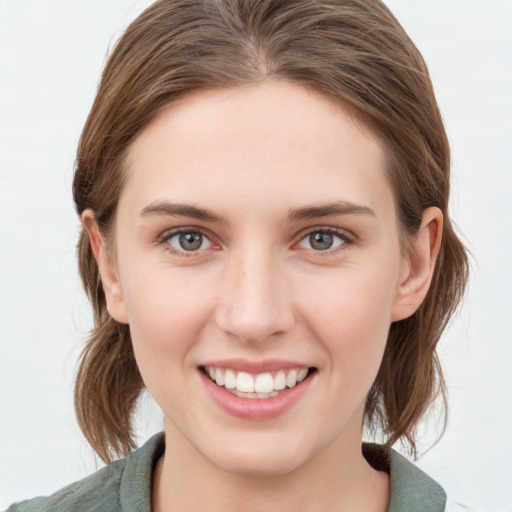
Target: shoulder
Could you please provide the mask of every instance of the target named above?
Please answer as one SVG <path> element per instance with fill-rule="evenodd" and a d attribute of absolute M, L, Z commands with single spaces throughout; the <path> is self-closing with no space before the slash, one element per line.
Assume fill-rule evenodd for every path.
<path fill-rule="evenodd" d="M 109 510 L 113 512 L 119 510 L 119 489 L 121 476 L 125 465 L 125 459 L 112 464 L 100 470 L 84 479 L 67 486 L 48 497 L 40 497 L 12 505 L 6 512 L 28 512 L 65 511 L 100 511 Z"/>
<path fill-rule="evenodd" d="M 391 448 L 374 444 L 366 443 L 363 446 L 363 452 L 367 460 L 375 469 L 386 470 L 390 475 L 390 503 L 388 512 L 407 512 L 413 510 L 424 512 L 444 512 L 446 505 L 446 495 L 443 488 L 434 480 L 403 456 Z"/>
<path fill-rule="evenodd" d="M 444 489 L 434 480 L 403 456 L 390 448 L 391 472 L 390 470 L 392 494 L 391 495 L 390 512 L 406 510 L 420 510 L 414 506 L 421 506 L 422 512 L 444 512 L 446 504 L 446 495 Z"/>
<path fill-rule="evenodd" d="M 40 497 L 14 504 L 5 512 L 58 512 L 62 511 L 71 512 L 129 512 L 133 507 L 140 512 L 150 509 L 150 500 L 151 478 L 153 468 L 164 449 L 163 434 L 158 434 L 152 438 L 142 447 L 128 455 L 127 457 L 101 469 L 95 473 L 58 491 L 49 497 Z"/>

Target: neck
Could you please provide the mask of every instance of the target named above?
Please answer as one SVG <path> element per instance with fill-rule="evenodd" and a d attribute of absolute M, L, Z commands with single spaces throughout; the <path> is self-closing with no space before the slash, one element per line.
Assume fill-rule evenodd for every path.
<path fill-rule="evenodd" d="M 244 512 L 248 510 L 264 510 L 268 512 L 277 512 L 301 510 L 301 512 L 332 511 L 363 512 L 383 512 L 387 510 L 389 499 L 389 479 L 387 474 L 376 471 L 367 463 L 361 452 L 360 440 L 347 445 L 341 437 L 298 468 L 285 474 L 268 476 L 251 476 L 234 474 L 216 466 L 199 453 L 171 425 L 166 425 L 166 453 L 160 460 L 155 471 L 153 487 L 153 512 Z"/>

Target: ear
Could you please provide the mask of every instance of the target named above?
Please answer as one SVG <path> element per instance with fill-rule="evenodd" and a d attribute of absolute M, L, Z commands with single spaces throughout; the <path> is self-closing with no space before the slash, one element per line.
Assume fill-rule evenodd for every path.
<path fill-rule="evenodd" d="M 396 321 L 404 319 L 412 315 L 419 307 L 423 301 L 430 287 L 441 242 L 443 227 L 443 215 L 440 209 L 436 207 L 429 207 L 423 213 L 421 225 L 417 233 L 412 239 L 408 253 L 404 258 L 400 280 L 395 299 L 391 320 Z"/>
<path fill-rule="evenodd" d="M 115 263 L 113 262 L 107 246 L 106 241 L 100 231 L 93 211 L 89 209 L 84 211 L 81 218 L 84 229 L 87 231 L 94 256 L 99 269 L 102 284 L 106 299 L 108 313 L 118 322 L 128 324 L 128 319 L 122 289 Z"/>

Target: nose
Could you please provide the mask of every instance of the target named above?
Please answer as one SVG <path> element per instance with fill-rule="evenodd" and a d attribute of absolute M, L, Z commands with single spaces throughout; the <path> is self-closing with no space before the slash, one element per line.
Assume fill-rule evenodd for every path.
<path fill-rule="evenodd" d="M 241 254 L 232 256 L 223 273 L 219 299 L 216 315 L 217 327 L 223 331 L 245 343 L 256 344 L 265 342 L 285 333 L 291 329 L 295 321 L 290 289 L 287 285 L 282 266 L 269 250 L 266 254 L 256 250 L 248 250 Z"/>

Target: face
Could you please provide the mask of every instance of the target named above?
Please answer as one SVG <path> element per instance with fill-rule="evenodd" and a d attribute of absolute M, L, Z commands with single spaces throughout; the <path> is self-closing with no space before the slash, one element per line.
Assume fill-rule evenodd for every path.
<path fill-rule="evenodd" d="M 257 86 L 201 92 L 173 104 L 139 135 L 130 149 L 125 182 L 118 207 L 115 228 L 115 259 L 102 274 L 110 313 L 119 321 L 129 323 L 137 362 L 145 384 L 165 415 L 166 435 L 199 459 L 233 473 L 265 475 L 285 473 L 324 457 L 359 447 L 365 398 L 378 371 L 391 322 L 406 315 L 402 290 L 411 267 L 401 254 L 394 196 L 386 175 L 385 149 L 378 138 L 332 101 L 294 84 L 268 81 Z"/>

